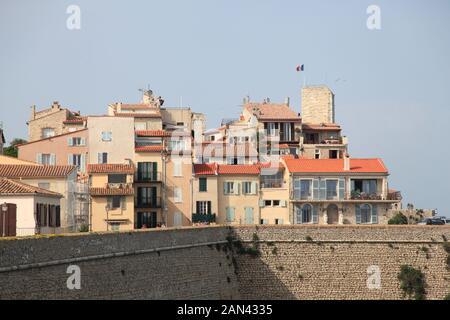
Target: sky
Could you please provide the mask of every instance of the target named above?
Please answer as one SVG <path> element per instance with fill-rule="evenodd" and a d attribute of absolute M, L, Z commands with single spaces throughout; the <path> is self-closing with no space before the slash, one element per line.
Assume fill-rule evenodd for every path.
<path fill-rule="evenodd" d="M 293 108 L 300 113 L 300 88 L 305 83 L 309 85 L 326 84 L 335 92 L 336 121 L 343 126 L 343 132 L 349 139 L 351 157 L 381 157 L 390 171 L 390 187 L 402 191 L 405 204 L 410 202 L 419 208 L 437 208 L 439 215 L 450 215 L 446 199 L 450 194 L 450 139 L 447 135 L 450 118 L 450 2 L 446 0 L 420 1 L 331 0 L 301 1 L 250 0 L 126 1 L 0 0 L 0 116 L 8 142 L 17 137 L 26 138 L 31 104 L 39 109 L 47 107 L 54 101 L 84 114 L 104 114 L 110 102 L 140 102 L 139 88 L 150 88 L 165 99 L 165 106 L 190 106 L 194 111 L 206 113 L 209 128 L 218 126 L 222 118 L 238 117 L 244 95 L 249 95 L 252 101 L 261 101 L 268 96 L 275 103 L 289 96 Z M 77 5 L 81 12 L 80 29 L 68 30 L 66 22 L 70 15 L 66 11 L 69 5 Z M 370 30 L 366 22 L 370 15 L 366 11 L 371 4 L 380 8 L 380 29 Z M 294 71 L 297 64 L 305 64 L 304 74 Z"/>

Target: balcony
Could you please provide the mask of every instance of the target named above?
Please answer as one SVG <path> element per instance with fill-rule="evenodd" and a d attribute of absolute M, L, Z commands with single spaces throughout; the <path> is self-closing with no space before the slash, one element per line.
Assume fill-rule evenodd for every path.
<path fill-rule="evenodd" d="M 160 182 L 162 181 L 162 177 L 161 172 L 140 172 L 138 171 L 135 175 L 135 182 L 140 183 L 156 182 Z"/>
<path fill-rule="evenodd" d="M 110 189 L 126 189 L 133 188 L 133 187 L 132 183 L 106 183 L 105 188 Z"/>
<path fill-rule="evenodd" d="M 192 223 L 215 223 L 216 219 L 216 214 L 214 214 L 208 213 L 210 214 L 193 213 L 192 216 Z"/>
<path fill-rule="evenodd" d="M 388 193 L 387 200 L 397 201 L 401 201 L 402 200 L 402 196 L 400 191 L 391 191 Z"/>
<path fill-rule="evenodd" d="M 261 188 L 282 188 L 284 187 L 283 180 L 273 179 L 263 179 L 265 180 L 261 180 Z"/>
<path fill-rule="evenodd" d="M 149 208 L 147 209 L 161 208 L 161 197 L 146 198 L 142 198 L 138 197 L 136 201 L 136 203 L 135 207 L 140 209 L 144 209 Z"/>
<path fill-rule="evenodd" d="M 346 199 L 351 200 L 383 200 L 383 196 L 377 193 L 368 193 L 356 191 L 352 191 L 349 195 L 348 193 Z"/>

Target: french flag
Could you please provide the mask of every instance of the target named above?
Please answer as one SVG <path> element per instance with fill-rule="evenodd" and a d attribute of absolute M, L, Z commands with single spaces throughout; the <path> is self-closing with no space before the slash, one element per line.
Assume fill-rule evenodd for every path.
<path fill-rule="evenodd" d="M 304 71 L 304 64 L 300 65 L 298 65 L 296 66 L 296 70 L 297 72 Z"/>

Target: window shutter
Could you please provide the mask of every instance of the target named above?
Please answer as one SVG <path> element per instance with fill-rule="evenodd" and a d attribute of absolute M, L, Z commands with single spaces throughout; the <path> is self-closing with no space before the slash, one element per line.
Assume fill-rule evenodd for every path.
<path fill-rule="evenodd" d="M 56 206 L 56 222 L 55 220 L 56 225 L 54 226 L 59 227 L 61 226 L 60 211 L 60 206 Z"/>
<path fill-rule="evenodd" d="M 326 180 L 323 179 L 319 181 L 319 188 L 320 186 L 319 195 L 319 199 L 324 200 L 326 199 Z"/>
<path fill-rule="evenodd" d="M 257 184 L 256 182 L 252 182 L 251 185 L 251 192 L 254 196 L 257 192 Z"/>
<path fill-rule="evenodd" d="M 200 203 L 198 200 L 196 203 L 196 212 L 197 214 L 200 213 Z"/>
<path fill-rule="evenodd" d="M 339 198 L 340 200 L 344 200 L 345 188 L 345 179 L 341 178 L 338 183 L 339 183 Z"/>
<path fill-rule="evenodd" d="M 80 140 L 80 144 L 81 146 L 85 146 L 86 144 L 86 139 L 85 138 L 81 138 Z"/>
<path fill-rule="evenodd" d="M 153 162 L 152 165 L 152 178 L 155 182 L 157 179 L 157 162 Z"/>
<path fill-rule="evenodd" d="M 227 194 L 227 182 L 224 182 L 223 185 L 223 193 L 226 194 Z"/>
<path fill-rule="evenodd" d="M 265 201 L 263 200 L 259 200 L 259 207 L 263 208 L 264 206 L 265 208 Z"/>
<path fill-rule="evenodd" d="M 283 224 L 283 219 L 278 219 L 278 224 Z"/>
<path fill-rule="evenodd" d="M 377 224 L 378 222 L 378 206 L 374 204 L 375 205 L 372 205 L 371 219 L 371 223 L 373 224 Z"/>
<path fill-rule="evenodd" d="M 361 222 L 361 214 L 360 205 L 358 204 L 356 204 L 355 207 L 356 220 L 356 224 L 360 224 Z"/>
<path fill-rule="evenodd" d="M 84 154 L 82 154 L 80 159 L 81 163 L 80 168 L 81 172 L 85 172 L 86 166 L 85 162 L 86 158 Z"/>
<path fill-rule="evenodd" d="M 239 195 L 240 193 L 240 183 L 236 182 L 233 182 L 235 187 L 234 190 L 234 194 Z"/>
<path fill-rule="evenodd" d="M 103 159 L 102 154 L 103 153 L 98 153 L 98 164 L 101 164 Z"/>
<path fill-rule="evenodd" d="M 312 222 L 314 223 L 318 223 L 318 207 L 317 205 L 313 205 L 312 208 L 313 212 L 312 213 Z"/>
<path fill-rule="evenodd" d="M 121 208 L 122 210 L 126 210 L 127 209 L 126 200 L 126 196 L 122 196 L 121 199 Z"/>
<path fill-rule="evenodd" d="M 110 209 L 113 207 L 113 197 L 111 196 L 110 195 L 107 199 L 107 204 Z"/>
<path fill-rule="evenodd" d="M 73 165 L 73 155 L 72 154 L 68 154 L 68 165 Z"/>
<path fill-rule="evenodd" d="M 73 146 L 73 141 L 72 137 L 69 137 L 67 141 L 68 141 L 68 146 Z"/>
<path fill-rule="evenodd" d="M 56 156 L 55 154 L 51 154 L 50 157 L 50 165 L 56 165 Z"/>
<path fill-rule="evenodd" d="M 226 207 L 226 219 L 227 221 L 231 221 L 231 209 L 230 207 Z"/>
<path fill-rule="evenodd" d="M 319 181 L 318 179 L 314 179 L 313 182 L 313 198 L 314 200 L 318 200 L 319 198 Z"/>
<path fill-rule="evenodd" d="M 207 201 L 207 213 L 210 214 L 212 213 L 211 202 L 212 201 Z"/>
<path fill-rule="evenodd" d="M 42 164 L 42 155 L 43 154 L 39 153 L 37 154 L 36 155 L 36 163 L 41 164 Z"/>
<path fill-rule="evenodd" d="M 287 201 L 285 200 L 280 200 L 280 203 L 281 207 L 286 207 L 287 205 Z"/>
<path fill-rule="evenodd" d="M 230 212 L 231 212 L 231 221 L 234 221 L 235 219 L 235 209 L 236 208 L 232 207 Z"/>

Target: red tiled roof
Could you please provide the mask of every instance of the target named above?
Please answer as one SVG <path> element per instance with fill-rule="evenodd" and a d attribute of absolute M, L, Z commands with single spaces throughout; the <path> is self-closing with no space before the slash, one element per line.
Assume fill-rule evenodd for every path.
<path fill-rule="evenodd" d="M 135 152 L 161 152 L 163 150 L 163 146 L 161 145 L 157 145 L 153 146 L 136 146 L 135 148 Z"/>
<path fill-rule="evenodd" d="M 388 171 L 382 160 L 378 158 L 368 159 L 350 159 L 350 171 L 344 171 L 344 159 L 295 159 L 284 157 L 283 159 L 289 171 L 295 173 L 341 173 L 345 172 L 358 173 L 383 173 L 387 175 Z"/>
<path fill-rule="evenodd" d="M 40 195 L 56 197 L 63 197 L 61 194 L 44 189 L 33 186 L 17 181 L 12 180 L 5 178 L 0 178 L 0 195 Z"/>
<path fill-rule="evenodd" d="M 289 120 L 300 121 L 301 117 L 293 110 L 285 104 L 263 103 L 245 103 L 245 108 L 253 115 L 255 110 L 255 116 L 260 120 Z"/>
<path fill-rule="evenodd" d="M 47 165 L 25 165 L 21 164 L 15 165 L 10 165 L 0 165 L 0 177 L 11 178 L 28 178 L 57 177 L 66 177 L 73 172 L 76 168 L 76 166 L 62 165 L 57 165 L 53 166 Z"/>
<path fill-rule="evenodd" d="M 114 111 L 114 115 L 118 117 L 125 117 L 144 118 L 161 118 L 161 113 L 160 115 L 159 111 L 156 113 L 125 113 L 119 112 L 121 113 L 115 112 Z"/>
<path fill-rule="evenodd" d="M 213 164 L 195 164 L 193 165 L 194 169 L 194 174 L 197 175 L 216 175 L 217 173 L 217 164 L 215 163 L 211 163 Z"/>
<path fill-rule="evenodd" d="M 92 187 L 88 190 L 90 190 L 90 195 L 93 196 L 105 196 L 124 195 L 134 195 L 134 188 L 130 187 L 122 188 L 98 188 Z"/>
<path fill-rule="evenodd" d="M 166 137 L 170 136 L 170 133 L 164 130 L 136 130 L 136 135 L 140 137 Z"/>
<path fill-rule="evenodd" d="M 133 166 L 128 164 L 89 164 L 87 170 L 88 168 L 88 173 L 92 174 L 93 173 L 117 173 L 130 174 L 134 174 L 135 170 Z"/>
<path fill-rule="evenodd" d="M 219 165 L 218 168 L 218 174 L 229 175 L 242 174 L 255 175 L 259 175 L 260 171 L 260 166 L 256 164 L 254 165 Z"/>
<path fill-rule="evenodd" d="M 302 123 L 302 129 L 305 130 L 324 131 L 340 131 L 341 129 L 341 127 L 339 125 L 335 124 L 329 124 L 324 123 L 320 124 L 308 124 L 304 123 L 303 125 Z"/>

